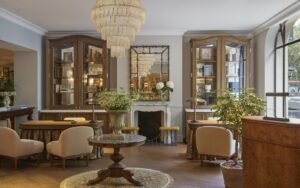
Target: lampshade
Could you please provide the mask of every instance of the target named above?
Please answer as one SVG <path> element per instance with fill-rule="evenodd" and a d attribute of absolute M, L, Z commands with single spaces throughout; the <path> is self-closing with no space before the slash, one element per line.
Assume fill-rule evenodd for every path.
<path fill-rule="evenodd" d="M 134 39 L 136 34 L 139 30 L 145 19 L 145 12 L 141 5 L 140 0 L 97 0 L 95 5 L 92 9 L 91 13 L 91 17 L 93 21 L 96 25 L 97 31 L 101 33 L 102 39 L 107 41 L 107 47 L 111 49 L 111 57 L 118 57 L 125 56 L 125 49 L 130 48 L 130 42 Z"/>

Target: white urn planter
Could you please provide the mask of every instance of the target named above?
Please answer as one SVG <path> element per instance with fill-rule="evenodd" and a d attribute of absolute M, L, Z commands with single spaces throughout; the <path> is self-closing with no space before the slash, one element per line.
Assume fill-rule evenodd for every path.
<path fill-rule="evenodd" d="M 122 132 L 122 128 L 125 127 L 125 123 L 126 113 L 127 115 L 128 111 L 123 110 L 118 110 L 116 111 L 108 111 L 109 115 L 110 122 L 109 125 L 112 129 L 112 136 L 117 140 L 123 140 L 124 138 L 124 136 Z"/>

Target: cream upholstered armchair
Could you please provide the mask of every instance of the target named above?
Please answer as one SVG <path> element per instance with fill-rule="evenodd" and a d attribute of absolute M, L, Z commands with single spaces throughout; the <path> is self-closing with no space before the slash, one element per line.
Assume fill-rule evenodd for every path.
<path fill-rule="evenodd" d="M 37 155 L 39 162 L 40 155 L 42 152 L 44 148 L 44 144 L 42 142 L 33 140 L 24 139 L 20 139 L 19 135 L 12 129 L 5 127 L 0 127 L 0 156 L 8 157 L 13 159 L 14 161 L 14 167 L 17 168 L 18 160 L 18 159 L 31 155 Z"/>
<path fill-rule="evenodd" d="M 203 126 L 205 127 L 201 127 L 197 128 L 196 133 L 196 145 L 198 152 L 199 156 L 200 154 L 201 166 L 203 163 L 203 157 L 206 156 L 220 157 L 224 158 L 228 161 L 234 155 L 235 151 L 235 142 L 236 142 L 233 138 L 232 132 L 229 130 L 222 127 L 212 126 Z"/>
<path fill-rule="evenodd" d="M 51 165 L 52 163 L 53 155 L 62 159 L 62 164 L 64 170 L 65 168 L 66 159 L 79 157 L 81 156 L 85 156 L 86 158 L 87 165 L 88 165 L 88 161 L 93 148 L 93 147 L 88 144 L 88 142 L 87 138 L 92 136 L 94 135 L 94 131 L 91 127 L 83 126 L 79 126 L 77 127 L 73 127 L 65 130 L 60 134 L 59 139 L 60 140 L 54 141 L 53 141 L 47 144 L 47 149 L 50 159 Z"/>

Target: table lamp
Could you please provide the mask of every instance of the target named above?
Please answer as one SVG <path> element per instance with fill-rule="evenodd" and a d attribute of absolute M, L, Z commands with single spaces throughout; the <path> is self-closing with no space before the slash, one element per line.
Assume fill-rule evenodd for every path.
<path fill-rule="evenodd" d="M 193 106 L 194 113 L 194 117 L 192 121 L 190 122 L 195 123 L 199 122 L 200 121 L 196 120 L 196 109 L 197 105 L 199 102 L 203 102 L 205 104 L 207 103 L 204 99 L 195 97 L 193 97 L 188 99 L 187 98 L 186 102 L 192 102 Z"/>

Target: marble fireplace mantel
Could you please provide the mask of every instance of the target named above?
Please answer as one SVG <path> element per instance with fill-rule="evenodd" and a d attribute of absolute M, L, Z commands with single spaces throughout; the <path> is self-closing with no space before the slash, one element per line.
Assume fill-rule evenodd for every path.
<path fill-rule="evenodd" d="M 164 114 L 163 115 L 162 127 L 170 127 L 171 125 L 171 112 L 169 104 L 165 102 L 155 101 L 157 102 L 136 102 L 132 105 L 131 110 L 130 120 L 132 128 L 133 127 L 137 127 L 138 125 L 138 113 L 139 111 L 144 112 L 155 112 L 160 111 Z M 172 136 L 168 135 L 164 137 L 163 136 L 161 137 L 162 141 L 166 144 L 170 144 L 171 142 L 171 137 Z"/>
<path fill-rule="evenodd" d="M 134 102 L 134 103 L 131 108 L 131 114 L 130 118 L 131 126 L 138 126 L 138 111 L 147 112 L 151 112 L 162 111 L 163 113 L 163 127 L 170 127 L 171 125 L 171 112 L 169 104 L 165 102 L 155 101 L 157 102 Z"/>

